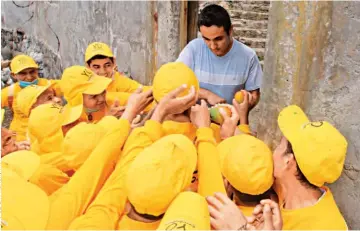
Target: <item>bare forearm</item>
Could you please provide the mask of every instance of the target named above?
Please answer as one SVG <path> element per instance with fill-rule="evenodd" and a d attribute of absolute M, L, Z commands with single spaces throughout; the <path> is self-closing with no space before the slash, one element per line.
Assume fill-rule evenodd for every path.
<path fill-rule="evenodd" d="M 207 99 L 209 95 L 209 94 L 213 93 L 208 90 L 200 88 L 199 93 L 199 99 Z"/>

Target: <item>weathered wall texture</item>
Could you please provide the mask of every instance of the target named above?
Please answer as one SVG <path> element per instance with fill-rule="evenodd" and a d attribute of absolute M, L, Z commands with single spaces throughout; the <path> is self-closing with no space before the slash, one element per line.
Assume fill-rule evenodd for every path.
<path fill-rule="evenodd" d="M 11 29 L 20 28 L 29 36 L 34 36 L 59 55 L 62 69 L 77 64 L 84 64 L 84 53 L 88 44 L 95 41 L 102 41 L 109 44 L 113 49 L 120 71 L 129 73 L 139 81 L 145 84 L 149 84 L 157 66 L 165 62 L 175 60 L 180 50 L 176 48 L 178 42 L 179 26 L 179 2 L 122 1 L 24 1 L 2 1 L 2 27 Z M 155 23 L 155 13 L 159 23 Z"/>
<path fill-rule="evenodd" d="M 356 2 L 318 2 L 271 2 L 267 50 L 265 55 L 264 80 L 262 87 L 262 96 L 261 102 L 258 106 L 261 113 L 253 113 L 253 121 L 258 124 L 257 129 L 259 137 L 267 142 L 273 149 L 281 137 L 277 125 L 277 115 L 282 108 L 290 104 L 297 104 L 302 107 L 313 121 L 326 120 L 335 125 L 348 140 L 348 151 L 344 170 L 340 179 L 330 186 L 333 190 L 337 202 L 351 229 L 360 229 L 360 221 L 358 213 L 360 205 L 360 94 L 358 90 L 360 86 L 360 4 Z"/>

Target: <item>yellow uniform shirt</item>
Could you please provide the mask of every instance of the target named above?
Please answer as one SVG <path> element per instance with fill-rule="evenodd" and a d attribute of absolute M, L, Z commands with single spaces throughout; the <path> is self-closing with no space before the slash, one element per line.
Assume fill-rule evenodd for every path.
<path fill-rule="evenodd" d="M 27 125 L 28 121 L 28 117 L 22 114 L 17 108 L 17 103 L 16 101 L 17 95 L 22 89 L 18 82 L 1 90 L 1 108 L 8 107 L 13 111 L 13 119 L 10 125 L 10 130 L 17 132 L 16 140 L 21 141 L 26 140 Z M 53 88 L 55 89 L 57 97 L 62 95 L 59 86 L 59 80 L 50 80 L 42 78 L 38 78 L 38 86 L 45 86 L 50 84 L 55 83 Z"/>
<path fill-rule="evenodd" d="M 67 229 L 72 221 L 77 217 L 84 213 L 89 204 L 91 203 L 113 170 L 114 164 L 120 155 L 121 149 L 127 138 L 130 131 L 130 126 L 129 121 L 120 119 L 118 123 L 113 124 L 113 128 L 109 131 L 99 143 L 82 166 L 72 177 L 67 184 L 51 196 L 49 197 L 50 201 L 50 209 L 48 221 L 46 229 L 55 230 L 62 230 Z"/>
<path fill-rule="evenodd" d="M 113 76 L 113 80 L 110 84 L 107 89 L 108 92 L 121 92 L 132 93 L 142 85 L 136 81 L 129 78 L 125 76 L 120 74 L 119 72 L 115 72 Z M 143 86 L 143 90 L 145 91 L 150 89 L 152 87 L 150 86 Z"/>
<path fill-rule="evenodd" d="M 286 230 L 348 230 L 347 224 L 344 219 L 337 206 L 330 189 L 326 187 L 321 188 L 326 192 L 315 205 L 299 209 L 292 210 L 281 208 L 281 212 L 283 219 L 283 229 Z"/>
<path fill-rule="evenodd" d="M 125 191 L 125 179 L 127 171 L 138 154 L 145 148 L 149 146 L 157 140 L 161 138 L 163 135 L 161 124 L 152 120 L 145 122 L 145 126 L 134 129 L 125 144 L 121 155 L 116 165 L 116 167 L 95 199 L 88 208 L 84 214 L 73 221 L 69 229 L 74 230 L 90 229 L 93 230 L 113 230 L 118 226 L 119 219 L 123 214 L 127 198 Z"/>

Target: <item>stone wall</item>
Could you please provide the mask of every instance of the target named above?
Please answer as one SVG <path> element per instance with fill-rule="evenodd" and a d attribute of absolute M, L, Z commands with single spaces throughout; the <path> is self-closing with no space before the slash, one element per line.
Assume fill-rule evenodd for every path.
<path fill-rule="evenodd" d="M 360 229 L 360 221 L 358 213 L 360 205 L 360 94 L 358 90 L 360 83 L 360 2 L 311 2 L 271 2 L 268 32 L 269 39 L 265 56 L 264 77 L 261 100 L 258 106 L 260 112 L 252 113 L 252 120 L 257 126 L 258 136 L 270 145 L 272 149 L 279 143 L 280 133 L 277 124 L 277 117 L 280 110 L 290 104 L 297 104 L 302 107 L 313 121 L 327 120 L 337 127 L 348 140 L 348 151 L 343 173 L 339 180 L 330 186 L 333 191 L 336 200 L 351 229 Z"/>
<path fill-rule="evenodd" d="M 57 59 L 53 61 L 55 66 L 59 66 L 63 69 L 72 65 L 84 65 L 84 53 L 88 44 L 95 41 L 103 41 L 112 47 L 120 71 L 127 73 L 143 84 L 150 84 L 155 71 L 162 63 L 175 60 L 180 52 L 179 41 L 179 13 L 180 2 L 146 1 L 20 1 L 1 1 L 2 27 L 11 30 L 21 29 L 27 37 L 38 41 L 56 54 Z M 60 73 L 55 71 L 49 75 L 59 77 Z"/>

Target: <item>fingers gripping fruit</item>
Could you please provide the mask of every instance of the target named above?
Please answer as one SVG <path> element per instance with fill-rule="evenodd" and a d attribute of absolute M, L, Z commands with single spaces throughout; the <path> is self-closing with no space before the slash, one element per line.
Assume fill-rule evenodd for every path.
<path fill-rule="evenodd" d="M 231 117 L 232 113 L 231 114 L 231 109 L 226 105 L 228 104 L 217 104 L 209 109 L 210 111 L 210 115 L 211 119 L 214 123 L 221 124 L 223 123 L 224 119 L 220 112 L 220 109 L 223 109 L 228 116 Z"/>

